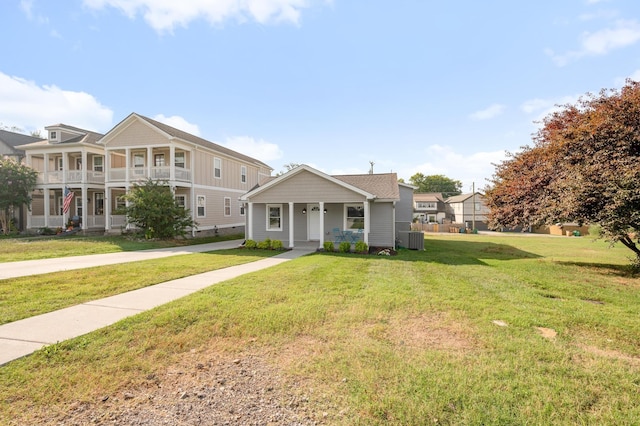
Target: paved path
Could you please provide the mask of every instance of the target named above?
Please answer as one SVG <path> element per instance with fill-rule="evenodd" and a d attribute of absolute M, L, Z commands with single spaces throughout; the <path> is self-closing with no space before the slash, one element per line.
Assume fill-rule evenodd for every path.
<path fill-rule="evenodd" d="M 97 300 L 6 324 L 0 326 L 0 365 L 32 353 L 42 347 L 85 334 L 114 323 L 120 320 L 185 296 L 214 284 L 291 260 L 316 250 L 308 245 L 261 260 L 178 279 Z M 53 259 L 41 261 L 13 262 L 23 266 L 17 268 L 9 263 L 0 264 L 0 277 L 4 278 L 44 273 L 110 264 L 135 261 L 181 254 L 215 250 L 239 246 L 239 241 L 235 241 L 166 249 L 118 253 L 103 255 L 93 255 Z"/>

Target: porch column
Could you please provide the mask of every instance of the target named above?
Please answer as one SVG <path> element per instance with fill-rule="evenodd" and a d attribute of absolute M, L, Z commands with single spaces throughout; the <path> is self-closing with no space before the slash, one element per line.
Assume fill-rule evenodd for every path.
<path fill-rule="evenodd" d="M 43 173 L 43 178 L 42 182 L 43 184 L 47 184 L 49 180 L 48 174 L 49 170 L 49 154 L 45 152 L 44 156 Z"/>
<path fill-rule="evenodd" d="M 83 185 L 81 190 L 81 194 L 82 200 L 81 202 L 83 207 L 82 210 L 82 224 L 81 228 L 82 230 L 86 230 L 88 228 L 87 223 L 88 214 L 87 213 L 89 207 L 88 198 L 88 192 L 86 186 L 87 185 Z M 109 218 L 105 215 L 105 219 Z M 77 204 L 77 199 L 76 201 L 76 206 Z"/>
<path fill-rule="evenodd" d="M 253 203 L 249 201 L 247 209 L 248 218 L 247 225 L 248 229 L 245 230 L 245 232 L 247 239 L 253 239 Z"/>
<path fill-rule="evenodd" d="M 44 188 L 43 192 L 44 198 L 44 225 L 45 227 L 49 227 L 50 204 L 49 194 L 49 190 L 48 188 Z"/>
<path fill-rule="evenodd" d="M 151 178 L 152 176 L 152 172 L 151 174 L 152 169 L 152 165 L 154 166 L 155 164 L 153 158 L 152 159 L 153 153 L 153 149 L 150 145 L 147 148 L 147 178 Z"/>
<path fill-rule="evenodd" d="M 294 203 L 289 201 L 289 248 L 294 248 Z"/>
<path fill-rule="evenodd" d="M 89 181 L 89 177 L 88 170 L 89 172 L 88 157 L 87 152 L 83 149 L 81 156 L 81 164 L 82 168 L 81 173 L 82 171 L 81 183 L 86 185 Z M 83 199 L 86 200 L 86 198 Z"/>
<path fill-rule="evenodd" d="M 369 200 L 365 200 L 363 203 L 364 211 L 364 241 L 368 246 L 369 242 L 370 220 L 370 211 Z"/>
<path fill-rule="evenodd" d="M 111 224 L 112 220 L 111 216 L 112 212 L 111 207 L 111 188 L 105 185 L 104 213 L 105 221 L 105 231 L 111 231 Z M 83 218 L 83 224 L 85 221 L 84 216 Z M 84 215 L 84 209 L 83 210 L 83 217 Z"/>
<path fill-rule="evenodd" d="M 172 144 L 170 147 L 169 164 L 170 174 L 169 179 L 170 183 L 175 181 L 175 148 Z"/>
<path fill-rule="evenodd" d="M 125 186 L 128 187 L 128 183 L 130 182 L 130 175 L 131 161 L 130 154 L 131 156 L 130 149 L 131 148 L 126 148 L 125 151 Z"/>
<path fill-rule="evenodd" d="M 319 241 L 319 247 L 321 250 L 324 246 L 324 233 L 325 235 L 324 228 L 325 217 L 324 208 L 324 202 L 320 201 L 319 204 L 320 215 L 319 232 L 320 236 Z"/>

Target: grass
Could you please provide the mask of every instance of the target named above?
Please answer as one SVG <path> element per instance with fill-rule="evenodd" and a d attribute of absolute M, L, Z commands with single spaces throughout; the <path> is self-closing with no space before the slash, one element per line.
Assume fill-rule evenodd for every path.
<path fill-rule="evenodd" d="M 111 327 L 54 346 L 0 368 L 0 418 L 27 424 L 39 415 L 57 416 L 79 403 L 99 404 L 100 398 L 128 387 L 141 386 L 149 375 L 169 369 L 182 356 L 213 348 L 231 353 L 241 353 L 252 341 L 291 377 L 304 378 L 304 385 L 321 391 L 346 411 L 324 420 L 332 424 L 396 425 L 451 424 L 635 424 L 640 416 L 640 279 L 626 275 L 627 251 L 585 238 L 491 237 L 479 235 L 427 236 L 425 252 L 403 251 L 396 257 L 380 257 L 334 254 L 314 254 L 211 287 L 193 295 L 120 322 Z M 541 332 L 555 330 L 555 337 Z"/>
<path fill-rule="evenodd" d="M 126 268 L 119 264 L 31 276 L 0 280 L 0 324 L 11 322 L 93 300 L 196 274 L 254 261 L 277 254 L 277 252 L 268 250 L 255 250 L 231 249 L 208 252 L 173 256 L 172 257 L 127 263 Z"/>
<path fill-rule="evenodd" d="M 144 240 L 131 238 L 123 236 L 95 237 L 76 235 L 64 237 L 7 238 L 0 238 L 0 263 L 18 261 L 95 254 L 163 248 L 192 244 L 201 244 L 236 239 L 243 239 L 242 235 L 219 236 L 188 239 L 160 240 Z"/>

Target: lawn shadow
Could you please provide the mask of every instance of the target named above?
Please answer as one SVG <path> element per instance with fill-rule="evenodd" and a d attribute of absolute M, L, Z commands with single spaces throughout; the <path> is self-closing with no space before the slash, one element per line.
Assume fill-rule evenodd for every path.
<path fill-rule="evenodd" d="M 588 262 L 566 261 L 558 261 L 554 263 L 565 266 L 574 266 L 582 268 L 593 269 L 604 274 L 609 274 L 622 277 L 632 277 L 634 276 L 631 265 L 631 261 L 628 265 L 612 264 L 602 263 Z"/>
<path fill-rule="evenodd" d="M 498 260 L 507 260 L 530 259 L 541 258 L 542 256 L 516 248 L 510 245 L 491 242 L 433 239 L 425 239 L 425 251 L 409 250 L 402 250 L 400 255 L 398 256 L 399 260 L 412 261 L 420 261 L 437 263 L 449 265 L 487 265 L 483 260 L 489 259 Z"/>

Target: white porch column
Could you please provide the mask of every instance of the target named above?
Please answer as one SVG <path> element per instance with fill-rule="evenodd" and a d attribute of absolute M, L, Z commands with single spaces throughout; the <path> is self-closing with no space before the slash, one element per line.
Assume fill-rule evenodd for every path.
<path fill-rule="evenodd" d="M 363 204 L 364 206 L 364 241 L 368 246 L 369 242 L 370 222 L 370 209 L 369 200 L 365 200 Z"/>
<path fill-rule="evenodd" d="M 104 212 L 105 222 L 105 231 L 110 231 L 111 229 L 112 218 L 111 217 L 112 211 L 111 206 L 111 189 L 109 186 L 105 186 Z M 85 220 L 83 216 L 83 224 Z M 87 209 L 83 209 L 83 212 Z"/>
<path fill-rule="evenodd" d="M 246 238 L 249 239 L 253 239 L 253 217 L 254 219 L 253 210 L 253 203 L 249 201 L 247 208 L 248 219 L 247 224 L 248 229 L 245 230 Z"/>
<path fill-rule="evenodd" d="M 151 178 L 152 176 L 151 171 L 154 164 L 152 156 L 153 154 L 153 149 L 150 145 L 147 148 L 147 178 Z"/>
<path fill-rule="evenodd" d="M 88 158 L 87 152 L 83 149 L 81 156 L 82 175 L 81 182 L 83 184 L 87 184 L 89 180 L 88 171 L 89 171 Z M 83 199 L 86 200 L 86 197 Z"/>
<path fill-rule="evenodd" d="M 325 235 L 324 228 L 325 217 L 324 208 L 324 202 L 320 201 L 319 203 L 320 217 L 319 231 L 320 235 L 319 242 L 319 247 L 321 250 L 324 246 L 324 233 Z"/>
<path fill-rule="evenodd" d="M 289 201 L 289 248 L 294 248 L 294 203 Z"/>
<path fill-rule="evenodd" d="M 81 194 L 82 200 L 81 202 L 83 207 L 82 210 L 82 224 L 81 229 L 84 230 L 88 229 L 87 222 L 87 216 L 88 216 L 87 212 L 89 207 L 88 198 L 88 193 L 86 185 L 83 185 L 81 190 Z M 105 216 L 105 219 L 108 219 L 108 216 Z M 83 159 L 83 163 L 84 165 L 84 161 Z M 106 205 L 106 200 L 105 203 Z"/>
<path fill-rule="evenodd" d="M 130 176 L 131 160 L 130 156 L 131 156 L 130 148 L 126 148 L 125 151 L 125 186 L 127 186 L 127 188 L 130 181 Z"/>
<path fill-rule="evenodd" d="M 47 153 L 44 154 L 43 174 L 43 182 L 41 183 L 45 184 L 48 183 L 48 179 L 49 179 L 48 175 L 49 169 L 49 154 Z"/>
<path fill-rule="evenodd" d="M 45 227 L 49 227 L 50 202 L 49 195 L 49 190 L 48 188 L 44 188 L 43 192 L 44 198 L 44 225 Z"/>
<path fill-rule="evenodd" d="M 171 145 L 170 148 L 169 162 L 170 174 L 169 180 L 172 184 L 175 180 L 175 146 Z"/>

